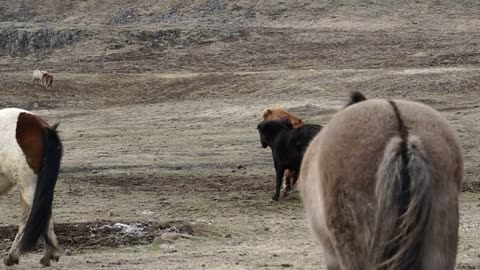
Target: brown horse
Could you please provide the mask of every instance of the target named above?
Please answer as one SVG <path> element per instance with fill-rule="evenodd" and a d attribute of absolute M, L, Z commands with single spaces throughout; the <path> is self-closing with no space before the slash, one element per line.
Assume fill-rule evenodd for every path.
<path fill-rule="evenodd" d="M 458 195 L 461 189 L 463 174 L 463 155 L 457 133 L 438 112 L 420 103 L 398 100 L 393 101 L 376 99 L 368 100 L 359 99 L 335 115 L 308 147 L 301 166 L 300 189 L 310 227 L 324 248 L 327 269 L 429 269 L 450 270 L 455 268 L 459 222 Z"/>
<path fill-rule="evenodd" d="M 304 123 L 304 121 L 298 117 L 281 108 L 276 108 L 272 109 L 266 109 L 262 114 L 263 120 L 275 120 L 288 119 L 294 128 L 300 128 Z M 289 191 L 294 187 L 298 179 L 299 175 L 299 171 L 291 171 L 287 169 L 285 172 L 285 187 L 283 191 L 283 196 L 287 196 Z"/>
<path fill-rule="evenodd" d="M 296 116 L 281 108 L 277 108 L 273 109 L 267 109 L 263 112 L 262 116 L 264 120 L 275 120 L 288 119 L 292 124 L 294 128 L 298 128 L 304 124 L 303 120 Z"/>
<path fill-rule="evenodd" d="M 53 76 L 50 74 L 47 73 L 43 75 L 43 80 L 45 83 L 45 88 L 50 89 L 52 88 L 53 82 Z"/>

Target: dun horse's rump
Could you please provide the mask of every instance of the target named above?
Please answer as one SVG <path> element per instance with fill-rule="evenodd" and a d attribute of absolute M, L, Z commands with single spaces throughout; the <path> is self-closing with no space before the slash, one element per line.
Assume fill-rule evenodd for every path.
<path fill-rule="evenodd" d="M 454 130 L 438 112 L 422 104 L 406 101 L 358 100 L 335 115 L 308 147 L 301 167 L 300 186 L 308 221 L 324 249 L 328 269 L 454 269 L 458 236 L 458 197 L 463 176 L 463 159 L 459 140 Z"/>

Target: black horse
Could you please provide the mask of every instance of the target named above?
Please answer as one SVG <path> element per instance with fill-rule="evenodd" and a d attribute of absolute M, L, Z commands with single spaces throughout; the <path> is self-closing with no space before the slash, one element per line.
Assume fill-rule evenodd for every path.
<path fill-rule="evenodd" d="M 279 197 L 285 169 L 292 171 L 299 171 L 302 161 L 304 153 L 310 142 L 318 133 L 323 126 L 311 124 L 306 124 L 298 128 L 294 128 L 290 122 L 286 119 L 282 120 L 267 120 L 262 122 L 257 126 L 260 136 L 260 140 L 263 148 L 271 147 L 276 175 L 276 188 L 274 196 L 271 198 L 278 201 Z"/>

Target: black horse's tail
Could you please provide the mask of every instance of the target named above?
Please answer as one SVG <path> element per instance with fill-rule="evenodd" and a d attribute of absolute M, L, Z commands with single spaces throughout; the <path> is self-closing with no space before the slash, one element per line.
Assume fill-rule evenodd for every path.
<path fill-rule="evenodd" d="M 23 253 L 33 248 L 41 235 L 44 235 L 44 238 L 47 244 L 53 246 L 52 240 L 48 237 L 48 231 L 49 223 L 52 212 L 52 204 L 54 196 L 54 191 L 60 169 L 60 165 L 63 152 L 61 141 L 56 130 L 58 123 L 53 126 L 44 128 L 43 139 L 43 143 L 44 149 L 43 153 L 42 166 L 38 175 L 32 208 L 27 220 L 20 243 L 20 252 Z"/>

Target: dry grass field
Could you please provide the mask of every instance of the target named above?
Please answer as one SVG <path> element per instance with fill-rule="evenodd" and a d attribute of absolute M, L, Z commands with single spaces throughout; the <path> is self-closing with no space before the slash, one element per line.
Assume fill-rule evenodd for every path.
<path fill-rule="evenodd" d="M 407 4 L 400 1 L 346 0 L 255 1 L 197 0 L 137 1 L 117 0 L 99 1 L 87 0 L 45 1 L 37 8 L 33 0 L 0 1 L 0 107 L 23 107 L 44 116 L 50 123 L 59 122 L 65 151 L 60 178 L 56 189 L 54 215 L 63 255 L 53 269 L 324 269 L 322 250 L 307 230 L 299 194 L 295 192 L 277 202 L 271 201 L 275 178 L 270 150 L 261 148 L 256 128 L 263 108 L 279 105 L 300 116 L 308 123 L 326 124 L 332 115 L 343 106 L 350 91 L 357 90 L 372 98 L 401 98 L 423 102 L 440 111 L 459 132 L 465 152 L 465 191 L 461 196 L 461 218 L 458 269 L 480 269 L 480 179 L 480 2 L 473 0 L 420 0 Z M 20 215 L 17 190 L 0 198 L 0 249 L 6 252 L 11 244 Z M 31 83 L 31 72 L 38 68 L 49 70 L 54 76 L 53 90 L 47 90 Z M 24 255 L 16 269 L 38 269 L 39 251 Z M 144 231 L 128 235 L 110 226 L 117 222 L 137 225 Z M 158 240 L 161 234 L 175 229 L 190 236 L 171 242 Z"/>

